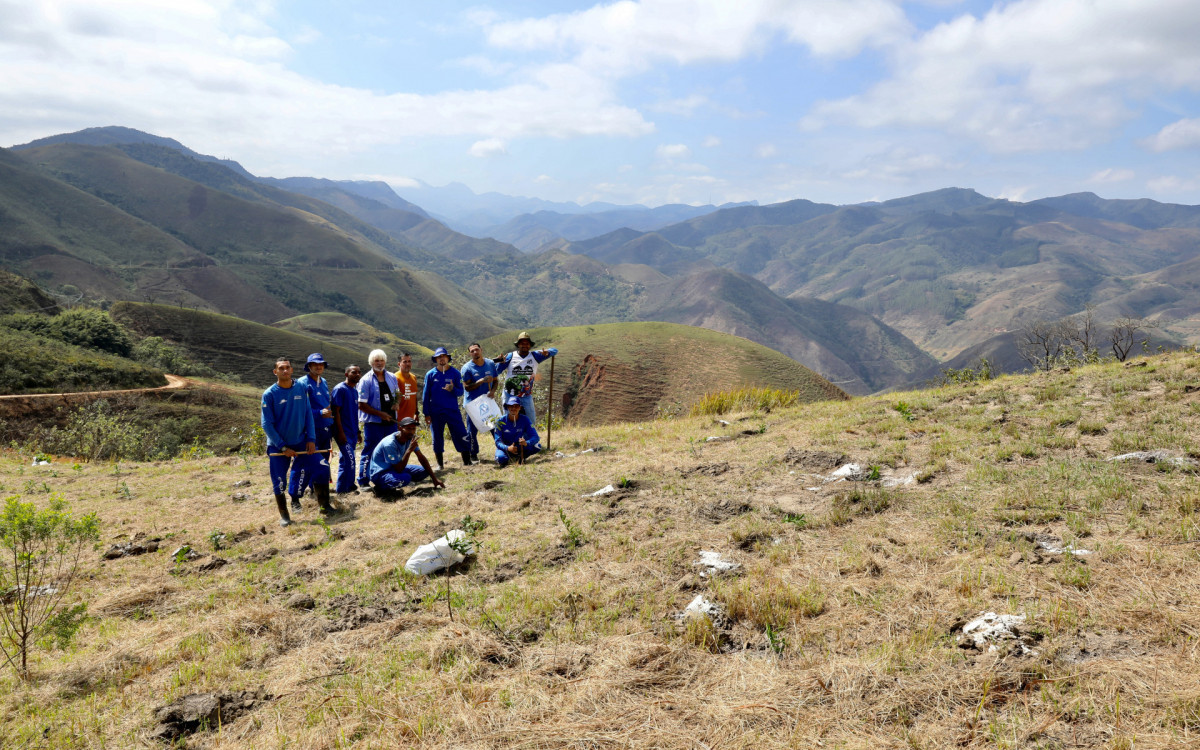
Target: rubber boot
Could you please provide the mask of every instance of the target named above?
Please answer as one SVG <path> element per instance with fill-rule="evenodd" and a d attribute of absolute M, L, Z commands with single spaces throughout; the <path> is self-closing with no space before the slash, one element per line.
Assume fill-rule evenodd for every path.
<path fill-rule="evenodd" d="M 437 464 L 438 470 L 440 471 L 444 470 L 443 453 L 435 453 L 435 457 Z"/>
<path fill-rule="evenodd" d="M 279 526 L 286 527 L 292 524 L 289 513 L 286 498 L 284 494 L 276 494 L 275 498 L 280 518 Z"/>
<path fill-rule="evenodd" d="M 463 462 L 463 466 L 468 466 L 472 465 L 471 456 L 469 452 L 463 452 L 459 455 L 461 455 Z"/>
<path fill-rule="evenodd" d="M 328 484 L 318 484 L 314 486 L 314 491 L 316 495 L 316 499 L 319 506 L 319 510 L 322 515 L 329 515 L 336 512 L 330 502 L 330 493 Z"/>
<path fill-rule="evenodd" d="M 293 495 L 291 498 L 291 510 L 298 513 L 302 512 L 302 508 L 299 496 Z"/>

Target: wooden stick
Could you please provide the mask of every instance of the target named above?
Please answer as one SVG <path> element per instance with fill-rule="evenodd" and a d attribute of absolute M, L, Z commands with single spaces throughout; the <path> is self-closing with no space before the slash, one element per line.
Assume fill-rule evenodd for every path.
<path fill-rule="evenodd" d="M 549 396 L 547 414 L 547 427 L 546 450 L 549 451 L 551 447 L 552 416 L 554 401 L 553 397 L 554 377 L 554 365 L 555 357 L 551 356 Z"/>
<path fill-rule="evenodd" d="M 331 453 L 333 449 L 319 449 L 313 452 L 316 453 Z M 267 455 L 274 457 L 278 457 L 287 455 L 281 452 L 279 453 L 270 453 Z M 296 455 L 311 455 L 304 451 L 295 451 Z"/>

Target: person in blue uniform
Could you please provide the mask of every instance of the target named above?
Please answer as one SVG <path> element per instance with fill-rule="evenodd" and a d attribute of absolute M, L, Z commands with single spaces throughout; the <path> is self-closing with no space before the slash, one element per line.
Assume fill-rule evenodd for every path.
<path fill-rule="evenodd" d="M 464 398 L 464 405 L 482 396 L 493 397 L 499 385 L 497 375 L 499 370 L 495 363 L 483 357 L 481 345 L 476 342 L 469 344 L 468 351 L 472 359 L 465 364 L 461 371 L 465 393 Z M 468 443 L 471 460 L 477 462 L 479 453 L 478 432 L 473 421 L 467 418 Z"/>
<path fill-rule="evenodd" d="M 504 467 L 511 461 L 521 462 L 540 451 L 540 438 L 530 419 L 521 413 L 522 405 L 520 398 L 511 394 L 505 401 L 507 413 L 505 418 L 496 422 L 493 432 L 493 437 L 496 447 L 495 457 L 498 467 Z"/>
<path fill-rule="evenodd" d="M 319 352 L 308 355 L 304 368 L 307 374 L 297 379 L 296 384 L 306 389 L 314 421 L 317 453 L 313 457 L 309 472 L 301 472 L 298 467 L 292 467 L 292 481 L 299 489 L 292 501 L 292 512 L 301 511 L 299 499 L 312 487 L 318 503 L 323 510 L 329 508 L 329 486 L 331 479 L 330 464 L 333 421 L 330 388 L 323 376 L 327 363 Z"/>
<path fill-rule="evenodd" d="M 372 370 L 365 374 L 358 384 L 359 406 L 363 431 L 363 444 L 358 476 L 358 485 L 363 488 L 369 488 L 369 464 L 372 453 L 379 441 L 396 430 L 399 385 L 395 376 L 387 370 L 387 355 L 382 349 L 370 351 L 367 361 Z"/>
<path fill-rule="evenodd" d="M 266 436 L 270 476 L 282 527 L 290 525 L 291 521 L 284 492 L 291 492 L 294 502 L 298 502 L 298 487 L 288 483 L 289 466 L 294 462 L 299 467 L 301 474 L 309 470 L 316 447 L 316 431 L 306 389 L 296 384 L 292 379 L 293 370 L 289 359 L 277 359 L 273 371 L 278 381 L 263 392 L 261 406 L 261 425 Z"/>
<path fill-rule="evenodd" d="M 383 499 L 395 499 L 403 496 L 403 488 L 428 476 L 435 487 L 445 488 L 445 484 L 435 474 L 427 459 L 417 446 L 416 432 L 418 424 L 416 420 L 407 417 L 400 420 L 397 432 L 383 438 L 372 453 L 370 464 L 370 478 L 377 494 Z M 414 456 L 420 464 L 407 463 Z"/>
<path fill-rule="evenodd" d="M 546 359 L 556 356 L 559 351 L 555 348 L 544 348 L 540 350 L 533 350 L 535 344 L 527 332 L 522 332 L 514 344 L 516 350 L 492 361 L 499 366 L 499 378 L 504 382 L 505 392 L 519 397 L 525 414 L 532 424 L 537 422 L 532 393 L 535 381 L 540 379 L 537 366 Z"/>
<path fill-rule="evenodd" d="M 331 393 L 331 408 L 334 422 L 332 436 L 339 449 L 338 471 L 335 492 L 340 495 L 356 491 L 356 474 L 355 451 L 360 435 L 357 385 L 361 378 L 361 369 L 356 365 L 351 365 L 345 368 L 345 380 L 334 387 Z"/>
<path fill-rule="evenodd" d="M 443 469 L 444 428 L 448 428 L 456 451 L 462 456 L 464 466 L 472 465 L 462 415 L 459 409 L 459 398 L 465 393 L 460 372 L 449 364 L 449 352 L 443 347 L 437 347 L 432 358 L 436 366 L 427 372 L 424 381 L 422 407 L 426 422 L 431 428 L 434 453 L 439 470 Z"/>

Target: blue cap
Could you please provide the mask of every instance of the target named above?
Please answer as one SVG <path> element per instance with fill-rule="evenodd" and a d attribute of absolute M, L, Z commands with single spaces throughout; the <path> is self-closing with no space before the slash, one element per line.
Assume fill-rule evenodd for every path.
<path fill-rule="evenodd" d="M 512 405 L 521 406 L 522 404 L 520 398 L 514 395 L 509 395 L 505 400 L 505 406 L 514 406 Z"/>
<path fill-rule="evenodd" d="M 450 356 L 449 353 L 445 347 L 438 347 L 434 352 L 431 358 L 435 363 L 438 356 Z"/>
<path fill-rule="evenodd" d="M 304 368 L 306 372 L 309 371 L 309 365 L 314 364 L 326 364 L 326 362 L 320 353 L 313 353 L 308 356 Z"/>

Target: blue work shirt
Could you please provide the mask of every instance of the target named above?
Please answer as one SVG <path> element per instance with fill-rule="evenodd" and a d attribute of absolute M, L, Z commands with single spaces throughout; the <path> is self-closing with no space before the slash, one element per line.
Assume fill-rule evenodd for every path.
<path fill-rule="evenodd" d="M 381 405 L 379 384 L 376 379 L 373 371 L 369 371 L 362 376 L 358 386 L 358 402 L 367 404 L 376 409 L 382 411 Z M 393 373 L 384 370 L 385 383 L 393 395 L 394 403 L 399 401 L 400 396 L 399 385 Z M 362 421 L 369 423 L 383 423 L 382 419 L 375 415 L 366 414 Z"/>
<path fill-rule="evenodd" d="M 445 413 L 451 412 L 458 413 L 459 405 L 458 399 L 463 395 L 464 391 L 461 375 L 458 370 L 452 367 L 448 367 L 445 372 L 441 372 L 435 367 L 427 372 L 424 381 L 422 411 L 427 415 L 431 415 L 436 412 Z M 447 391 L 444 386 L 449 383 L 453 386 L 451 390 Z"/>
<path fill-rule="evenodd" d="M 359 411 L 358 404 L 359 398 L 356 389 L 343 381 L 333 388 L 330 401 L 332 406 L 338 410 L 347 442 L 357 442 L 359 435 Z"/>
<path fill-rule="evenodd" d="M 266 435 L 268 445 L 277 448 L 315 442 L 316 438 L 315 426 L 306 388 L 294 380 L 290 388 L 281 388 L 277 382 L 263 392 L 261 408 L 261 425 Z"/>
<path fill-rule="evenodd" d="M 497 448 L 503 451 L 507 451 L 508 447 L 518 443 L 520 438 L 525 438 L 528 447 L 539 448 L 539 436 L 536 430 L 526 415 L 519 414 L 515 422 L 510 421 L 507 414 L 503 419 L 496 422 L 492 433 Z"/>
<path fill-rule="evenodd" d="M 476 366 L 473 361 L 469 361 L 460 369 L 465 389 L 467 380 L 477 381 L 474 388 L 466 388 L 464 402 L 469 402 L 481 396 L 487 395 L 493 385 L 483 381 L 488 376 L 498 376 L 499 370 L 491 360 L 485 359 L 483 365 Z"/>
<path fill-rule="evenodd" d="M 392 433 L 381 440 L 372 453 L 369 466 L 369 477 L 373 482 L 379 474 L 390 470 L 403 459 L 411 441 L 401 441 L 399 433 Z M 400 466 L 397 470 L 402 471 L 404 467 Z"/>
<path fill-rule="evenodd" d="M 294 382 L 307 390 L 310 405 L 313 415 L 315 425 L 328 428 L 333 425 L 333 418 L 320 415 L 322 411 L 330 406 L 331 401 L 328 383 L 325 378 L 316 379 L 310 375 L 306 375 L 299 378 Z"/>

